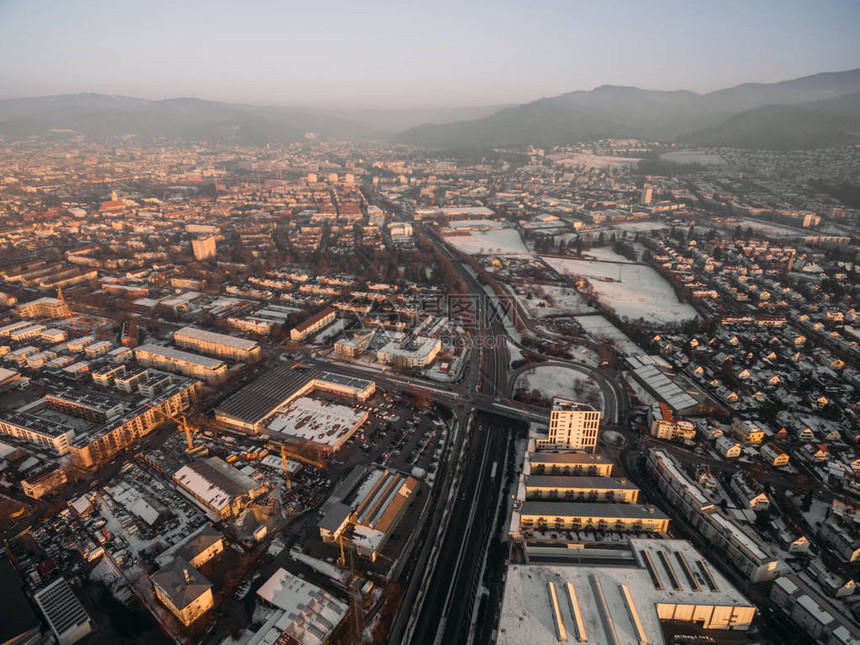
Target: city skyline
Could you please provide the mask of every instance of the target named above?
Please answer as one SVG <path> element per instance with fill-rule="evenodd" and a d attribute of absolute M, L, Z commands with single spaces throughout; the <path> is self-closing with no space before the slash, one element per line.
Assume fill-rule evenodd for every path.
<path fill-rule="evenodd" d="M 602 3 L 598 6 L 575 3 L 545 3 L 537 10 L 512 4 L 438 5 L 431 15 L 416 6 L 390 8 L 381 3 L 364 4 L 360 13 L 344 3 L 334 2 L 308 7 L 257 1 L 235 9 L 191 3 L 146 2 L 142 8 L 90 1 L 71 5 L 53 2 L 8 2 L 0 6 L 0 33 L 10 54 L 0 65 L 0 98 L 91 92 L 154 99 L 193 96 L 200 99 L 325 109 L 434 108 L 520 103 L 606 84 L 636 86 L 646 89 L 706 92 L 748 82 L 774 82 L 821 72 L 840 71 L 860 66 L 860 47 L 854 35 L 860 22 L 860 3 L 844 0 L 814 6 L 799 2 L 722 3 L 718 6 L 689 6 L 671 1 L 647 6 L 626 2 Z"/>

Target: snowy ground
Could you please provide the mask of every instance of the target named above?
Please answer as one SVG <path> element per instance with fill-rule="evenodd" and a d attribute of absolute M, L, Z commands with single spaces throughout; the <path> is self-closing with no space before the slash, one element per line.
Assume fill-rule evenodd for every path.
<path fill-rule="evenodd" d="M 768 223 L 758 220 L 750 218 L 751 219 L 742 219 L 740 223 L 743 230 L 746 230 L 747 227 L 751 227 L 754 232 L 769 237 L 793 238 L 805 234 L 798 229 L 779 225 L 774 223 Z"/>
<path fill-rule="evenodd" d="M 605 318 L 599 315 L 577 316 L 576 320 L 586 333 L 592 338 L 597 341 L 603 341 L 607 338 L 617 340 L 620 348 L 624 352 L 628 354 L 647 354 L 644 350 L 637 345 Z"/>
<path fill-rule="evenodd" d="M 625 316 L 633 320 L 640 318 L 659 324 L 672 323 L 696 318 L 696 312 L 690 305 L 679 302 L 669 283 L 650 267 L 642 265 L 630 265 L 593 262 L 563 258 L 545 257 L 547 263 L 562 274 L 583 276 L 589 280 L 595 292 L 600 300 L 615 310 L 619 316 Z M 605 283 L 600 279 L 610 279 Z"/>
<path fill-rule="evenodd" d="M 538 390 L 544 398 L 550 399 L 554 397 L 559 397 L 578 401 L 593 402 L 603 411 L 605 407 L 601 390 L 595 383 L 577 371 L 558 365 L 544 365 L 525 371 L 516 379 L 515 392 Z"/>
<path fill-rule="evenodd" d="M 585 304 L 583 298 L 575 289 L 568 287 L 544 286 L 535 288 L 534 297 L 530 300 L 518 295 L 520 302 L 533 318 L 539 318 L 552 315 L 567 314 L 577 315 L 597 312 L 594 308 Z M 546 299 L 547 295 L 553 300 L 551 305 Z"/>
<path fill-rule="evenodd" d="M 583 253 L 586 256 L 591 256 L 599 260 L 611 262 L 627 263 L 631 263 L 631 260 L 617 253 L 609 246 L 603 247 L 594 247 Z"/>
<path fill-rule="evenodd" d="M 445 241 L 459 250 L 471 255 L 480 254 L 525 254 L 529 252 L 525 246 L 517 229 L 505 228 L 496 230 L 482 231 L 473 231 L 466 235 L 445 235 Z"/>
<path fill-rule="evenodd" d="M 336 318 L 332 324 L 322 330 L 314 337 L 313 344 L 318 345 L 327 343 L 332 339 L 340 335 L 344 327 L 349 321 L 342 318 Z"/>
<path fill-rule="evenodd" d="M 668 227 L 665 223 L 656 221 L 642 220 L 644 221 L 636 221 L 620 223 L 613 223 L 610 228 L 622 231 L 643 232 L 668 228 Z"/>
<path fill-rule="evenodd" d="M 521 350 L 515 345 L 511 341 L 506 341 L 507 348 L 509 353 L 510 362 L 512 363 L 519 360 L 523 360 L 524 356 Z"/>
<path fill-rule="evenodd" d="M 629 158 L 616 156 L 600 155 L 596 155 L 585 153 L 574 153 L 563 156 L 565 157 L 556 161 L 560 165 L 583 166 L 593 168 L 617 167 L 627 165 L 632 165 L 637 163 L 642 159 L 636 158 Z"/>
<path fill-rule="evenodd" d="M 662 154 L 660 155 L 660 159 L 674 163 L 687 164 L 697 163 L 704 165 L 725 165 L 725 160 L 718 155 L 704 151 L 696 150 L 680 150 Z"/>

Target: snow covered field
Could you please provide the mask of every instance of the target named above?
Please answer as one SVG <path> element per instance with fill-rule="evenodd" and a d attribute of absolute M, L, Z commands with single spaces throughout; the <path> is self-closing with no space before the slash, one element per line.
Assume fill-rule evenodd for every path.
<path fill-rule="evenodd" d="M 601 155 L 596 155 L 584 153 L 575 153 L 564 156 L 556 162 L 562 165 L 577 166 L 583 166 L 591 168 L 597 168 L 616 167 L 635 164 L 639 162 L 640 158 L 631 158 L 615 156 Z"/>
<path fill-rule="evenodd" d="M 758 220 L 750 218 L 745 218 L 740 221 L 743 230 L 749 227 L 757 234 L 773 237 L 791 238 L 800 236 L 804 234 L 802 230 L 784 226 L 774 223 L 768 223 Z"/>
<path fill-rule="evenodd" d="M 600 247 L 592 248 L 585 252 L 584 255 L 593 257 L 598 260 L 623 263 L 631 263 L 631 260 L 617 253 L 611 248 L 611 247 L 608 246 L 604 247 Z"/>
<path fill-rule="evenodd" d="M 598 404 L 603 413 L 605 406 L 601 390 L 595 383 L 577 371 L 558 365 L 548 365 L 537 367 L 523 372 L 517 379 L 515 385 L 515 392 L 530 392 L 537 389 L 544 398 L 560 397 L 577 401 L 592 402 Z"/>
<path fill-rule="evenodd" d="M 535 290 L 535 296 L 530 300 L 518 295 L 520 303 L 528 310 L 530 315 L 536 318 L 567 313 L 576 315 L 596 312 L 594 308 L 585 304 L 581 295 L 574 288 L 543 285 Z M 547 295 L 552 300 L 552 304 L 546 299 Z"/>
<path fill-rule="evenodd" d="M 445 235 L 445 241 L 461 251 L 470 255 L 483 254 L 526 254 L 528 251 L 516 229 L 506 228 L 497 230 L 479 231 L 473 231 L 466 235 Z"/>
<path fill-rule="evenodd" d="M 587 334 L 593 339 L 597 341 L 602 341 L 607 338 L 614 339 L 618 341 L 619 346 L 622 351 L 628 354 L 647 354 L 644 350 L 637 345 L 605 318 L 599 315 L 577 316 L 576 320 Z"/>
<path fill-rule="evenodd" d="M 696 318 L 695 310 L 689 305 L 679 302 L 670 285 L 655 271 L 648 266 L 612 264 L 560 258 L 544 257 L 545 261 L 562 274 L 583 276 L 589 280 L 597 296 L 601 301 L 615 310 L 619 316 L 625 316 L 633 320 L 640 318 L 660 324 L 677 322 Z M 602 282 L 601 279 L 612 279 L 608 282 Z"/>
<path fill-rule="evenodd" d="M 725 165 L 725 160 L 719 155 L 704 151 L 692 150 L 679 150 L 659 155 L 661 159 L 670 162 L 684 164 L 689 164 L 696 163 L 704 165 Z"/>
<path fill-rule="evenodd" d="M 646 232 L 654 230 L 660 230 L 668 228 L 668 225 L 662 222 L 652 221 L 644 220 L 646 221 L 637 221 L 617 223 L 614 223 L 608 228 L 623 231 L 642 232 Z"/>

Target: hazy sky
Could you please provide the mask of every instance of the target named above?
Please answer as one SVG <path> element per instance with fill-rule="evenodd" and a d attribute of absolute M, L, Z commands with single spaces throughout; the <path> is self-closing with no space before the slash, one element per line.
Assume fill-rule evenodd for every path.
<path fill-rule="evenodd" d="M 772 82 L 814 73 L 860 67 L 860 0 L 742 0 L 696 1 L 600 0 L 582 1 L 494 0 L 485 2 L 340 0 L 266 1 L 0 0 L 0 97 L 15 97 L 91 91 L 147 98 L 187 96 L 218 100 L 348 109 L 368 107 L 442 107 L 522 102 L 605 84 L 635 85 L 643 88 L 706 91 L 749 81 Z"/>

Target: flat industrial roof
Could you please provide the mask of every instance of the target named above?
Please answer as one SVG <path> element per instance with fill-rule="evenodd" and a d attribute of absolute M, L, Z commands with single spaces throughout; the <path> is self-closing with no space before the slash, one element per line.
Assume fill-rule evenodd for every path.
<path fill-rule="evenodd" d="M 526 480 L 525 484 L 526 488 L 532 487 L 545 488 L 576 488 L 601 490 L 605 489 L 620 490 L 638 490 L 638 487 L 625 478 L 552 475 L 531 475 Z"/>
<path fill-rule="evenodd" d="M 523 501 L 520 512 L 522 516 L 567 517 L 571 516 L 586 517 L 645 519 L 668 519 L 668 517 L 655 507 L 632 504 L 586 503 L 558 501 L 539 501 Z"/>
<path fill-rule="evenodd" d="M 581 625 L 588 643 L 641 643 L 622 586 L 626 587 L 647 642 L 658 645 L 664 643 L 657 605 L 719 607 L 742 612 L 751 620 L 756 608 L 693 547 L 684 540 L 630 539 L 630 547 L 617 557 L 607 556 L 614 562 L 606 566 L 547 564 L 509 565 L 500 619 L 498 643 L 509 645 L 528 643 L 532 645 L 557 644 L 556 620 L 548 589 L 550 582 L 554 584 L 558 602 L 559 616 L 567 633 L 568 641 L 578 642 L 576 624 Z M 713 592 L 701 573 L 699 562 L 704 562 L 718 589 Z M 662 588 L 657 588 L 645 563 L 646 550 Z M 687 577 L 680 560 L 685 561 L 694 575 L 695 587 Z M 574 616 L 568 583 L 572 589 L 579 615 L 579 621 Z M 674 579 L 666 568 L 663 557 L 671 564 Z M 604 606 L 610 620 L 604 620 Z M 678 589 L 672 581 L 677 579 Z"/>
<path fill-rule="evenodd" d="M 530 464 L 593 465 L 610 465 L 613 463 L 601 455 L 582 452 L 580 451 L 537 451 L 530 454 L 528 457 Z"/>
<path fill-rule="evenodd" d="M 302 388 L 319 375 L 319 370 L 302 365 L 285 364 L 268 371 L 255 381 L 231 396 L 216 409 L 217 413 L 235 418 L 249 424 L 254 424 L 266 417 L 298 390 Z"/>
<path fill-rule="evenodd" d="M 352 388 L 356 390 L 365 390 L 373 384 L 373 381 L 366 379 L 340 374 L 329 372 L 325 372 L 315 378 L 315 380 L 334 384 Z"/>

